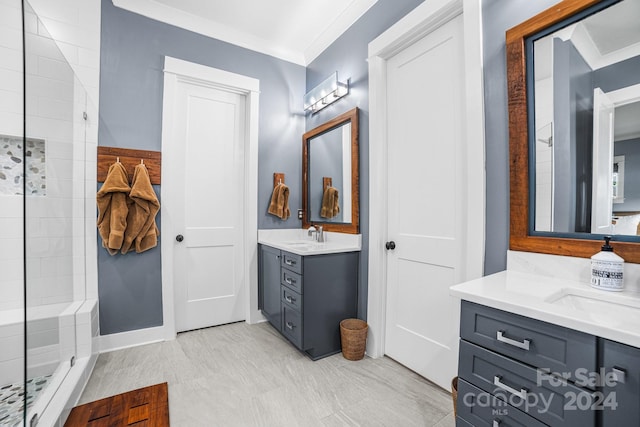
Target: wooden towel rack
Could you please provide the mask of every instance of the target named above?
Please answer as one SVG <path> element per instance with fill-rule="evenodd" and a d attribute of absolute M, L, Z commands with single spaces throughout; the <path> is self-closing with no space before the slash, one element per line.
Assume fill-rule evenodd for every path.
<path fill-rule="evenodd" d="M 97 182 L 104 182 L 110 166 L 118 160 L 123 164 L 127 172 L 130 182 L 132 178 L 135 166 L 139 164 L 143 161 L 149 173 L 151 184 L 156 185 L 161 185 L 161 152 L 154 151 L 98 146 L 97 155 Z"/>
<path fill-rule="evenodd" d="M 275 188 L 278 184 L 282 183 L 283 185 L 285 182 L 285 174 L 283 173 L 274 173 L 273 176 L 273 187 Z"/>

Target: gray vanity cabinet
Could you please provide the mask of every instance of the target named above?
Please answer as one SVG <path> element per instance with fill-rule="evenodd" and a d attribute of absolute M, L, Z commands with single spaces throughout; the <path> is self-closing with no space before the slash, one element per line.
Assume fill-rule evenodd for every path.
<path fill-rule="evenodd" d="M 259 308 L 270 323 L 280 331 L 282 321 L 282 316 L 280 292 L 281 259 L 281 250 L 259 244 L 258 259 L 260 281 L 259 288 Z"/>
<path fill-rule="evenodd" d="M 640 426 L 640 349 L 612 341 L 602 339 L 603 371 L 604 371 L 602 400 L 602 426 L 606 427 L 629 426 Z"/>
<path fill-rule="evenodd" d="M 457 405 L 459 418 L 470 425 L 480 426 L 527 425 L 569 426 L 592 427 L 596 425 L 596 412 L 591 409 L 595 391 L 576 381 L 575 374 L 580 368 L 595 373 L 597 364 L 597 340 L 595 336 L 462 300 L 461 308 L 459 368 L 459 383 L 464 387 L 475 391 L 458 393 Z M 547 372 L 563 373 L 569 381 L 562 381 Z"/>
<path fill-rule="evenodd" d="M 359 252 L 350 252 L 303 256 L 259 244 L 259 307 L 272 325 L 296 347 L 314 360 L 337 353 L 341 350 L 339 324 L 342 319 L 357 317 L 357 292 Z"/>
<path fill-rule="evenodd" d="M 457 409 L 457 426 L 560 426 L 601 427 L 640 426 L 640 349 L 585 333 L 463 300 L 461 306 L 459 372 Z M 557 375 L 549 376 L 548 371 L 562 374 L 568 381 L 561 381 Z"/>

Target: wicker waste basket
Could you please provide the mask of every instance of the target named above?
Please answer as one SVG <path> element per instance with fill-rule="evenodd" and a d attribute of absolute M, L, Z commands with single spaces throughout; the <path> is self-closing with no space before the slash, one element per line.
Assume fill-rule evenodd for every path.
<path fill-rule="evenodd" d="M 457 376 L 452 379 L 451 385 L 454 414 L 454 419 L 457 415 L 457 405 L 458 385 L 458 378 Z"/>
<path fill-rule="evenodd" d="M 365 321 L 358 319 L 345 319 L 340 322 L 341 344 L 343 357 L 353 361 L 360 360 L 364 357 L 366 346 L 366 341 L 368 329 L 368 325 Z"/>

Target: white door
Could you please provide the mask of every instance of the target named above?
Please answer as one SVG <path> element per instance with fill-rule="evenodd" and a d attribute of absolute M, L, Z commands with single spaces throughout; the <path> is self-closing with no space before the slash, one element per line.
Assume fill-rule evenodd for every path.
<path fill-rule="evenodd" d="M 594 126 L 593 133 L 594 137 L 593 154 L 592 215 L 591 233 L 608 234 L 612 232 L 613 179 L 614 128 L 614 114 L 615 108 L 614 104 L 600 88 L 595 88 L 594 93 Z"/>
<path fill-rule="evenodd" d="M 179 80 L 176 87 L 172 129 L 172 146 L 166 149 L 162 162 L 169 162 L 163 180 L 172 180 L 171 187 L 184 190 L 171 192 L 162 202 L 171 218 L 174 234 L 165 240 L 174 245 L 173 258 L 173 280 L 175 292 L 175 323 L 177 332 L 228 323 L 245 319 L 242 272 L 243 268 L 243 238 L 244 162 L 245 96 L 184 80 Z"/>
<path fill-rule="evenodd" d="M 460 15 L 387 61 L 388 133 L 388 235 L 396 248 L 387 251 L 387 284 L 385 353 L 394 359 L 444 388 L 449 388 L 451 379 L 456 375 L 459 325 L 459 302 L 449 295 L 449 287 L 461 281 L 463 265 L 461 238 L 467 215 L 463 186 L 466 181 L 464 166 L 466 160 L 462 143 L 465 129 L 463 97 L 464 92 L 463 59 L 463 30 L 462 17 Z"/>

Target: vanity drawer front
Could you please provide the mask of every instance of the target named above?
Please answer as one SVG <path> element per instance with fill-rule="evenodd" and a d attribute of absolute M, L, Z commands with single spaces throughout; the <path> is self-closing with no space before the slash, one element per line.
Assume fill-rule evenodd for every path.
<path fill-rule="evenodd" d="M 281 265 L 286 268 L 299 274 L 302 274 L 302 256 L 283 251 L 281 259 Z"/>
<path fill-rule="evenodd" d="M 496 426 L 504 427 L 508 426 L 513 427 L 546 427 L 546 425 L 494 396 L 460 379 L 458 383 L 457 416 L 469 423 L 464 425 L 471 425 L 477 427 L 492 427 Z"/>
<path fill-rule="evenodd" d="M 570 383 L 563 383 L 556 378 L 552 380 L 538 370 L 526 365 L 462 340 L 460 346 L 459 373 L 460 377 L 484 391 L 492 394 L 507 402 L 511 405 L 550 426 L 593 426 L 595 422 L 595 411 L 591 410 L 591 406 L 594 402 L 594 392 L 579 388 Z"/>
<path fill-rule="evenodd" d="M 302 298 L 300 294 L 292 290 L 286 286 L 281 286 L 281 299 L 284 304 L 293 309 L 299 312 L 301 311 Z"/>
<path fill-rule="evenodd" d="M 287 286 L 293 290 L 297 292 L 302 294 L 303 290 L 303 278 L 301 275 L 286 269 L 282 267 L 281 272 L 281 284 Z"/>
<path fill-rule="evenodd" d="M 596 359 L 597 352 L 596 337 L 588 334 L 484 306 L 466 301 L 462 301 L 461 314 L 460 336 L 466 340 L 534 366 L 553 372 L 567 374 L 571 380 L 575 380 L 576 372 L 597 372 Z"/>
<path fill-rule="evenodd" d="M 300 349 L 302 349 L 302 334 L 303 330 L 302 319 L 300 312 L 292 309 L 287 304 L 283 304 L 282 308 L 283 316 L 283 322 L 282 329 L 283 333 L 294 345 Z"/>

